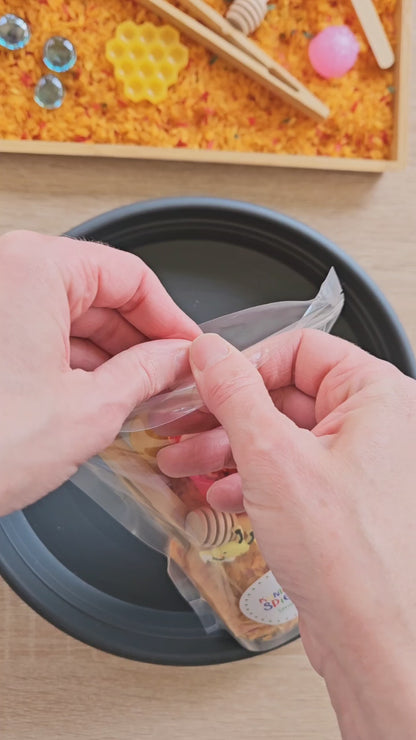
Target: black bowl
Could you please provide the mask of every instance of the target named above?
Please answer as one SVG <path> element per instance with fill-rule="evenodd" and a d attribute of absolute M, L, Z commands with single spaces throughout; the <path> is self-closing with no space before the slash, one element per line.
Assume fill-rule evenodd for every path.
<path fill-rule="evenodd" d="M 106 213 L 68 232 L 72 237 L 103 241 L 124 250 L 135 252 L 154 269 L 177 302 L 198 322 L 259 303 L 289 299 L 308 299 L 314 295 L 330 267 L 335 267 L 345 290 L 345 308 L 334 332 L 358 344 L 370 352 L 397 365 L 404 373 L 416 376 L 415 359 L 399 321 L 379 289 L 353 260 L 316 232 L 280 214 L 250 204 L 211 199 L 185 198 L 141 203 Z M 167 578 L 165 559 L 139 542 L 69 482 L 37 504 L 0 520 L 0 570 L 7 581 L 26 602 L 59 628 L 89 644 L 118 655 L 149 662 L 188 665 L 218 663 L 250 656 L 226 632 L 207 636 L 197 618 Z"/>

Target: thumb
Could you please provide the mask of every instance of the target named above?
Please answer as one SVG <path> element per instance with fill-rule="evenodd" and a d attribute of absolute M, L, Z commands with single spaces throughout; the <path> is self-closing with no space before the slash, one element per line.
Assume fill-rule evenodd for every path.
<path fill-rule="evenodd" d="M 245 356 L 216 334 L 204 334 L 197 338 L 190 347 L 190 363 L 200 393 L 206 406 L 216 417 L 227 433 L 238 469 L 242 474 L 254 459 L 269 457 L 271 462 L 276 461 L 276 452 L 294 453 L 298 445 L 298 435 L 300 431 L 293 422 L 276 409 L 258 371 Z"/>

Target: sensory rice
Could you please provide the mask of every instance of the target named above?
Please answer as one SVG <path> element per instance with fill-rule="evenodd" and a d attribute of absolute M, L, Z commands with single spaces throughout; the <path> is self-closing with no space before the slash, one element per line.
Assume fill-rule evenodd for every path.
<path fill-rule="evenodd" d="M 15 53 L 0 48 L 0 138 L 9 139 L 129 144 L 163 147 L 181 147 L 242 152 L 261 152 L 389 159 L 393 132 L 394 79 L 392 70 L 380 70 L 361 30 L 349 0 L 277 0 L 271 3 L 265 20 L 253 37 L 264 50 L 287 68 L 331 108 L 331 118 L 319 123 L 299 113 L 240 72 L 235 71 L 203 48 L 182 35 L 181 40 L 189 47 L 189 63 L 165 101 L 156 107 L 149 102 L 132 103 L 124 98 L 105 54 L 105 44 L 114 34 L 118 24 L 128 19 L 141 23 L 148 20 L 160 25 L 160 20 L 133 0 L 24 0 L 0 0 L 0 15 L 9 12 L 24 16 L 31 26 L 32 38 L 28 46 Z M 330 24 L 347 24 L 357 36 L 361 50 L 355 67 L 341 79 L 329 81 L 321 79 L 313 70 L 308 59 L 307 48 L 311 37 Z M 78 55 L 76 67 L 61 76 L 66 88 L 66 97 L 60 109 L 53 111 L 42 110 L 32 99 L 37 80 L 47 71 L 42 63 L 42 47 L 47 38 L 56 34 L 66 36 L 75 44 Z M 393 47 L 396 41 L 395 16 L 397 0 L 374 0 Z M 223 0 L 208 1 L 224 15 L 228 4 Z"/>

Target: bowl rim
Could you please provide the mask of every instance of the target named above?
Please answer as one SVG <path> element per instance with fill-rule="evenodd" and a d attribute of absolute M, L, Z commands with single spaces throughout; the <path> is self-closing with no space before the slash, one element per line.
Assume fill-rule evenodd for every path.
<path fill-rule="evenodd" d="M 370 292 L 376 308 L 380 308 L 387 319 L 394 334 L 402 358 L 409 369 L 409 373 L 416 377 L 416 360 L 405 330 L 391 305 L 380 289 L 355 260 L 320 233 L 295 219 L 268 208 L 243 201 L 197 196 L 146 200 L 120 207 L 100 214 L 67 231 L 66 235 L 76 238 L 88 239 L 88 234 L 111 227 L 127 219 L 145 215 L 159 215 L 164 211 L 177 211 L 185 208 L 189 211 L 203 210 L 208 214 L 238 217 L 253 218 L 268 223 L 270 230 L 274 225 L 285 229 L 315 245 L 326 254 L 346 267 L 353 278 L 359 279 L 363 289 Z M 31 553 L 45 549 L 49 557 L 54 557 L 37 536 L 22 512 L 17 512 L 0 521 L 0 572 L 6 581 L 27 604 L 54 625 L 77 639 L 102 650 L 124 657 L 150 662 L 177 665 L 202 665 L 197 661 L 182 660 L 179 655 L 171 660 L 160 660 L 149 654 L 134 655 L 131 648 L 126 648 L 121 634 L 115 643 L 114 631 L 106 638 L 95 634 L 93 622 L 84 613 L 82 625 L 71 617 L 76 609 L 68 597 L 64 609 L 57 604 L 63 597 L 51 589 L 46 578 L 42 578 L 31 563 Z M 248 652 L 236 644 L 237 647 L 211 663 L 227 662 L 256 655 Z M 76 590 L 75 575 L 68 571 L 67 588 Z M 21 572 L 21 560 L 32 580 Z M 24 543 L 19 541 L 24 533 Z M 56 606 L 51 608 L 51 599 Z M 24 532 L 25 521 L 28 529 Z"/>
<path fill-rule="evenodd" d="M 398 314 L 380 288 L 354 258 L 317 230 L 294 218 L 273 209 L 246 201 L 205 196 L 175 196 L 137 201 L 99 214 L 66 231 L 64 235 L 74 238 L 86 238 L 86 233 L 111 226 L 126 219 L 140 215 L 151 215 L 165 211 L 176 211 L 182 207 L 191 211 L 203 208 L 216 214 L 220 212 L 224 215 L 251 217 L 273 223 L 307 239 L 338 261 L 371 293 L 373 300 L 385 313 L 392 327 L 404 361 L 408 368 L 408 374 L 416 379 L 416 357 L 409 339 Z"/>

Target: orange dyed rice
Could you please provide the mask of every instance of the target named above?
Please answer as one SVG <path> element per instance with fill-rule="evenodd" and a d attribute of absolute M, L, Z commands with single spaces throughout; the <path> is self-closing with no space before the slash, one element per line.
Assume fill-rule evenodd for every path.
<path fill-rule="evenodd" d="M 141 23 L 148 20 L 160 25 L 159 19 L 132 0 L 26 0 L 0 0 L 0 15 L 9 12 L 24 16 L 31 26 L 33 38 L 25 49 L 14 53 L 0 48 L 0 138 L 108 143 L 124 143 L 162 147 L 176 147 L 384 159 L 389 158 L 393 129 L 393 71 L 379 69 L 359 25 L 349 0 L 273 0 L 265 20 L 253 37 L 265 51 L 286 67 L 330 107 L 331 115 L 327 121 L 318 123 L 299 113 L 240 72 L 234 71 L 206 50 L 182 36 L 181 40 L 189 47 L 189 63 L 165 101 L 156 107 L 148 102 L 134 103 L 124 100 L 110 64 L 105 57 L 105 44 L 114 34 L 118 24 L 128 19 Z M 324 81 L 311 68 L 307 53 L 309 38 L 330 24 L 348 24 L 359 39 L 361 50 L 356 66 L 340 80 Z M 41 62 L 43 44 L 52 34 L 67 36 L 77 48 L 78 60 L 74 68 L 61 76 L 67 91 L 63 106 L 55 111 L 42 110 L 33 100 L 34 86 L 41 75 L 48 72 Z M 397 0 L 374 0 L 391 42 L 395 44 L 395 13 Z M 208 1 L 224 15 L 228 4 L 223 0 Z"/>

